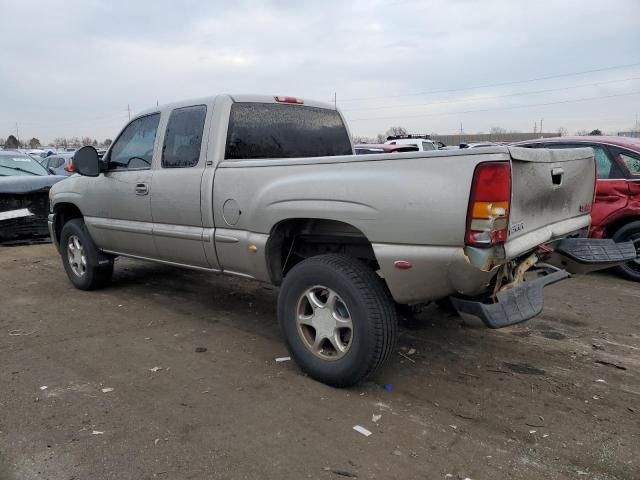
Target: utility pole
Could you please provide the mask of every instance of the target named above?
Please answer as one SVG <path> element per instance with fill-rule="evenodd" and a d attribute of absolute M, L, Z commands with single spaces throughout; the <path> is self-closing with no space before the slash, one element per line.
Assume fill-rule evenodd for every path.
<path fill-rule="evenodd" d="M 128 111 L 128 115 L 129 121 L 131 117 L 130 114 L 130 106 L 129 104 L 127 105 Z"/>
<path fill-rule="evenodd" d="M 541 117 L 540 126 L 540 133 L 542 139 L 543 133 L 543 120 Z"/>
<path fill-rule="evenodd" d="M 19 129 L 18 122 L 16 122 L 16 137 L 18 141 L 19 145 L 20 144 L 20 140 Z"/>
<path fill-rule="evenodd" d="M 534 131 L 533 129 L 534 136 L 537 132 L 537 121 L 534 121 Z"/>
<path fill-rule="evenodd" d="M 334 109 L 337 109 L 337 92 L 334 92 L 334 96 L 333 100 L 334 104 Z"/>

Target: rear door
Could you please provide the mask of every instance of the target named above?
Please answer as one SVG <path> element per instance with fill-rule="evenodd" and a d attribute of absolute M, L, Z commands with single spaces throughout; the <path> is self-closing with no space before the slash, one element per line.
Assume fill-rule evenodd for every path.
<path fill-rule="evenodd" d="M 205 244 L 213 245 L 213 236 L 205 232 L 202 214 L 202 203 L 210 200 L 210 192 L 203 192 L 201 186 L 204 173 L 207 166 L 207 125 L 207 105 L 194 105 L 175 109 L 170 112 L 163 140 L 160 166 L 155 169 L 151 189 L 151 206 L 153 221 L 153 235 L 158 257 L 163 260 L 193 266 L 208 268 L 217 268 L 217 259 L 211 254 L 212 248 L 205 249 Z"/>

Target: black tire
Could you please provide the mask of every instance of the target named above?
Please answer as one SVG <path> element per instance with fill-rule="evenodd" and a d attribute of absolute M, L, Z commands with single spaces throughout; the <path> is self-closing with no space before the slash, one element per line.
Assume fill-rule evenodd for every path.
<path fill-rule="evenodd" d="M 623 277 L 633 281 L 640 282 L 640 221 L 635 221 L 627 224 L 620 228 L 613 236 L 613 240 L 617 242 L 630 241 L 634 241 L 638 254 L 636 260 L 615 268 L 616 272 Z"/>
<path fill-rule="evenodd" d="M 337 387 L 348 387 L 374 374 L 390 356 L 394 348 L 398 323 L 395 305 L 386 286 L 373 270 L 357 259 L 346 255 L 328 254 L 310 258 L 295 265 L 285 277 L 278 297 L 278 318 L 291 355 L 309 376 L 326 384 Z M 320 358 L 304 341 L 298 325 L 298 315 L 299 303 L 307 289 L 324 286 L 332 290 L 339 296 L 339 300 L 346 308 L 352 324 L 348 350 L 339 359 L 329 360 Z"/>
<path fill-rule="evenodd" d="M 64 268 L 71 283 L 77 288 L 83 290 L 92 290 L 101 288 L 105 286 L 110 282 L 113 272 L 114 264 L 113 259 L 107 257 L 101 254 L 91 238 L 83 219 L 72 219 L 64 224 L 61 232 L 60 241 L 60 251 Z M 81 274 L 76 273 L 78 267 L 72 265 L 68 251 L 69 240 L 74 236 L 84 249 L 84 257 L 87 265 Z"/>

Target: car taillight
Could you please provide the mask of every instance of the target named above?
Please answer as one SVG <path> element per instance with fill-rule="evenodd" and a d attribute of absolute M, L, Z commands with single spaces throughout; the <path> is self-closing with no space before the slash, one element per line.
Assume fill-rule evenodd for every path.
<path fill-rule="evenodd" d="M 74 171 L 72 162 L 70 161 L 65 165 L 64 170 L 69 173 L 73 173 Z"/>
<path fill-rule="evenodd" d="M 467 245 L 478 247 L 488 247 L 507 241 L 509 220 L 509 211 L 511 196 L 511 167 L 509 162 L 486 162 L 478 164 L 474 172 L 468 209 L 465 241 Z"/>

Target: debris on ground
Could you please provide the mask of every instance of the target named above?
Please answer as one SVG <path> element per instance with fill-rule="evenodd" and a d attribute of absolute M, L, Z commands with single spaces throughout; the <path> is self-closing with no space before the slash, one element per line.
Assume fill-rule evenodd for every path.
<path fill-rule="evenodd" d="M 363 435 L 367 437 L 371 435 L 372 433 L 372 432 L 365 428 L 359 425 L 356 425 L 352 428 Z"/>
<path fill-rule="evenodd" d="M 597 383 L 601 383 L 605 384 L 607 383 L 606 380 L 602 379 L 596 379 L 595 382 Z"/>
<path fill-rule="evenodd" d="M 396 450 L 392 451 L 393 455 L 397 456 L 401 456 L 402 454 L 402 452 L 401 451 L 396 449 Z"/>
<path fill-rule="evenodd" d="M 8 335 L 11 336 L 26 336 L 35 333 L 35 330 L 30 332 L 25 332 L 25 330 L 20 329 L 16 329 L 8 332 Z"/>
<path fill-rule="evenodd" d="M 415 363 L 415 360 L 411 358 L 406 354 L 400 351 L 397 352 L 397 353 L 404 358 L 412 362 L 413 363 Z"/>
<path fill-rule="evenodd" d="M 602 360 L 595 360 L 595 363 L 606 366 L 609 366 L 614 367 L 621 370 L 627 370 L 627 368 L 619 364 Z"/>
<path fill-rule="evenodd" d="M 94 435 L 103 435 L 104 433 L 103 431 L 93 430 L 92 433 Z"/>
<path fill-rule="evenodd" d="M 45 384 L 45 386 L 41 386 L 40 389 L 42 391 L 46 390 L 48 388 Z"/>
<path fill-rule="evenodd" d="M 345 477 L 350 478 L 358 478 L 356 474 L 353 473 L 345 470 L 333 469 L 330 467 L 323 467 L 324 471 L 332 473 L 336 475 Z"/>
<path fill-rule="evenodd" d="M 520 364 L 514 363 L 506 363 L 506 362 L 502 364 L 508 369 L 515 373 L 531 375 L 544 375 L 545 371 L 525 363 Z"/>
<path fill-rule="evenodd" d="M 383 387 L 384 390 L 387 391 L 391 391 L 393 390 L 393 386 L 390 384 L 385 384 Z"/>
<path fill-rule="evenodd" d="M 373 423 L 377 423 L 382 417 L 382 415 L 380 414 L 373 414 L 372 417 L 372 421 Z"/>
<path fill-rule="evenodd" d="M 115 390 L 113 389 L 115 388 L 108 387 L 101 389 L 102 393 L 109 393 Z"/>
<path fill-rule="evenodd" d="M 290 361 L 291 359 L 290 355 L 285 357 L 281 357 L 275 358 L 275 362 L 281 362 Z"/>
<path fill-rule="evenodd" d="M 153 368 L 148 369 L 149 371 L 154 372 L 159 372 L 157 371 L 163 370 L 163 367 L 158 366 L 154 366 Z"/>
<path fill-rule="evenodd" d="M 207 352 L 207 348 L 205 347 L 196 347 L 195 350 L 196 353 L 202 353 Z"/>
<path fill-rule="evenodd" d="M 604 345 L 597 343 L 592 343 L 592 348 L 595 350 L 605 350 L 605 349 Z"/>
<path fill-rule="evenodd" d="M 405 353 L 409 356 L 411 356 L 415 354 L 416 353 L 416 349 L 415 348 L 411 348 Z"/>

